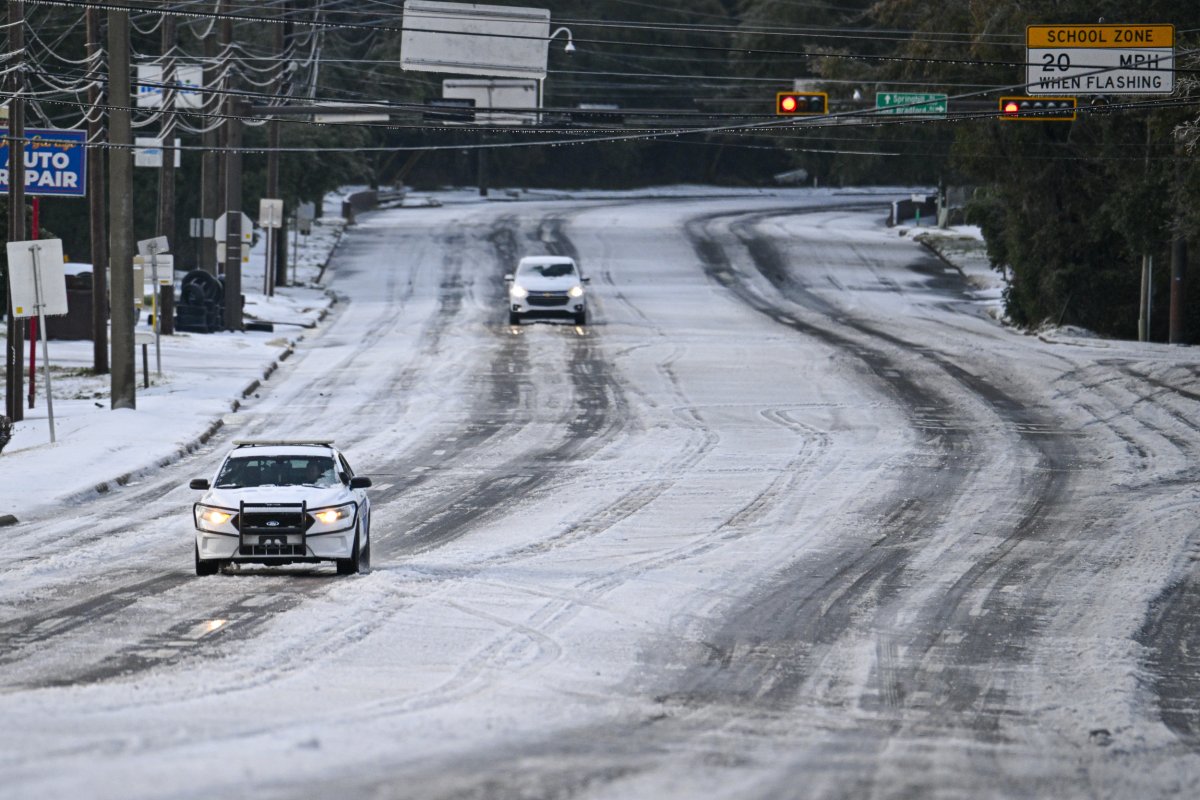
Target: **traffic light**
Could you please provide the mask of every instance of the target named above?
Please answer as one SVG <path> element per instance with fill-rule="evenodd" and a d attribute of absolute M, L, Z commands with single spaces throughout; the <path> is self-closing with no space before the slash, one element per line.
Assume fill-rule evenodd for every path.
<path fill-rule="evenodd" d="M 828 103 L 828 95 L 824 92 L 796 92 L 778 92 L 776 100 L 776 115 L 788 116 L 803 115 L 815 115 L 827 113 Z"/>
<path fill-rule="evenodd" d="M 1000 120 L 1049 121 L 1072 121 L 1076 119 L 1077 97 L 1048 97 L 1015 96 L 999 98 Z"/>

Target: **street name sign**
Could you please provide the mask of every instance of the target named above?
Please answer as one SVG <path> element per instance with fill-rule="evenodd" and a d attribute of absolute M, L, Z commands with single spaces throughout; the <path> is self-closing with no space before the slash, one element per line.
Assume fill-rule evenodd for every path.
<path fill-rule="evenodd" d="M 1031 25 L 1027 27 L 1027 94 L 1077 95 L 1164 94 L 1174 91 L 1174 59 L 1175 27 L 1171 24 L 1063 24 L 1059 25 Z"/>
<path fill-rule="evenodd" d="M 882 114 L 936 116 L 945 117 L 947 113 L 948 96 L 944 94 L 903 92 L 883 92 L 876 94 L 876 111 Z"/>

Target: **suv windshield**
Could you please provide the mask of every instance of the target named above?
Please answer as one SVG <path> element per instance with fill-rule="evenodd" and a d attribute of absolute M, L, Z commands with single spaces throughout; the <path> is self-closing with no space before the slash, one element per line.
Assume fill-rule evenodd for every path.
<path fill-rule="evenodd" d="M 561 263 L 525 265 L 519 268 L 519 273 L 525 275 L 533 274 L 548 278 L 570 276 L 575 274 L 575 270 L 574 265 L 569 262 L 561 262 Z"/>
<path fill-rule="evenodd" d="M 333 458 L 329 456 L 308 456 L 302 455 L 284 456 L 263 456 L 230 457 L 223 465 L 214 485 L 218 488 L 245 488 L 263 486 L 303 485 L 326 487 L 335 485 L 338 480 Z"/>

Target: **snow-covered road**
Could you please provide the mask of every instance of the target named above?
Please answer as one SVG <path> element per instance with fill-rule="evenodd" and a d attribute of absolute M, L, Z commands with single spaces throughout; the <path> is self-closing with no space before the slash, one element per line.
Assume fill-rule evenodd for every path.
<path fill-rule="evenodd" d="M 370 213 L 346 237 L 331 268 L 339 306 L 202 450 L 132 485 L 4 530 L 0 555 L 0 797 L 180 798 L 205 796 L 454 798 L 1163 797 L 1200 795 L 1200 717 L 1196 497 L 1200 384 L 1190 349 L 1016 334 L 990 319 L 958 273 L 882 222 L 894 192 L 822 192 L 778 196 L 455 204 Z M 374 485 L 372 574 L 338 579 L 329 568 L 244 569 L 204 579 L 192 576 L 188 478 L 209 474 L 232 438 L 331 436 Z M 592 325 L 506 324 L 502 277 L 522 254 L 572 254 L 591 278 Z"/>

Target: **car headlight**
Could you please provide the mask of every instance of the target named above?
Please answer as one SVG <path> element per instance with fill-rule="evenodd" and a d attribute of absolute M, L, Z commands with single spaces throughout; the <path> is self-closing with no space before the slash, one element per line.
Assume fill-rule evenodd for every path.
<path fill-rule="evenodd" d="M 584 288 L 580 285 L 576 285 L 568 290 L 568 295 L 573 298 L 577 298 L 582 297 L 584 293 Z"/>
<path fill-rule="evenodd" d="M 194 509 L 194 517 L 195 525 L 198 529 L 209 532 L 234 534 L 238 533 L 235 522 L 237 514 L 234 510 L 200 504 L 195 504 Z"/>
<path fill-rule="evenodd" d="M 343 505 L 309 510 L 309 514 L 314 521 L 308 532 L 309 534 L 328 533 L 347 529 L 352 527 L 357 508 L 355 503 L 349 503 Z"/>
<path fill-rule="evenodd" d="M 510 296 L 517 299 L 525 299 L 528 295 L 528 290 L 517 284 L 513 284 L 510 288 Z"/>

